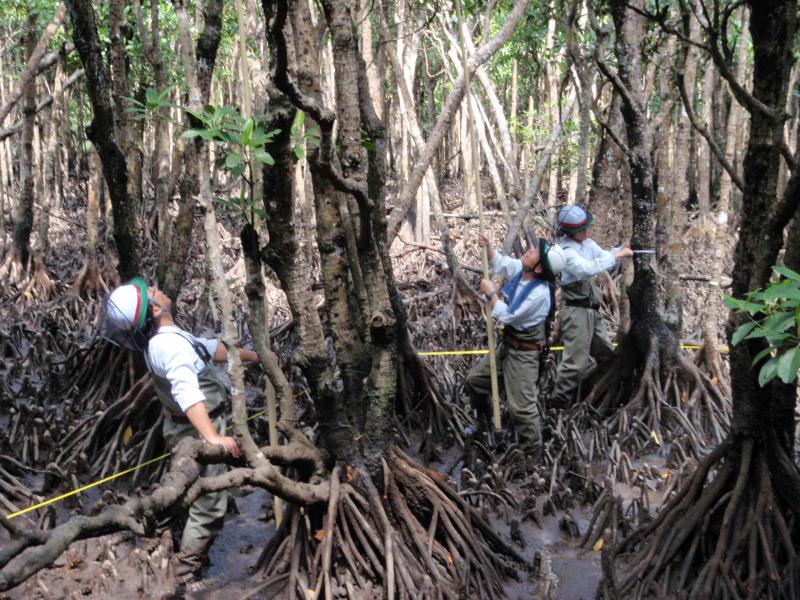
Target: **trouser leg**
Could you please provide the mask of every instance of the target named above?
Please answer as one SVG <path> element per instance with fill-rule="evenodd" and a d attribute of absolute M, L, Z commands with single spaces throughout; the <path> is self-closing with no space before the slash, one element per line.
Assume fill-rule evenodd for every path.
<path fill-rule="evenodd" d="M 590 351 L 592 356 L 599 365 L 611 358 L 613 351 L 613 346 L 604 320 L 600 311 L 591 311 L 591 317 L 594 323 L 593 332 Z"/>
<path fill-rule="evenodd" d="M 506 394 L 510 415 L 515 427 L 521 447 L 525 450 L 537 450 L 541 444 L 541 421 L 538 403 L 538 389 L 539 359 L 540 353 L 535 351 L 510 349 L 504 360 L 504 381 Z"/>
<path fill-rule="evenodd" d="M 491 382 L 490 357 L 487 355 L 482 358 L 469 372 L 465 381 L 465 388 L 470 398 L 473 407 L 478 414 L 478 425 L 484 428 L 488 428 L 492 413 L 490 402 L 491 396 Z M 504 363 L 505 350 L 500 345 L 496 353 L 496 362 L 498 382 L 498 386 L 503 385 Z"/>
<path fill-rule="evenodd" d="M 201 495 L 189 508 L 187 520 L 183 532 L 181 542 L 181 553 L 204 554 L 220 529 L 227 510 L 228 494 L 226 490 Z M 198 437 L 193 425 L 177 424 L 165 419 L 164 433 L 167 443 L 172 447 L 186 436 Z M 227 470 L 227 464 L 211 464 L 205 466 L 201 472 L 201 477 L 209 477 L 224 474 Z M 219 433 L 224 436 L 226 429 L 226 420 L 224 416 L 219 416 L 212 421 Z"/>
<path fill-rule="evenodd" d="M 579 307 L 563 306 L 561 310 L 561 318 L 563 345 L 562 357 L 558 367 L 552 400 L 554 406 L 563 408 L 571 404 L 575 399 L 575 395 L 582 378 L 589 368 L 591 364 L 590 352 L 593 334 L 593 330 L 588 309 Z"/>

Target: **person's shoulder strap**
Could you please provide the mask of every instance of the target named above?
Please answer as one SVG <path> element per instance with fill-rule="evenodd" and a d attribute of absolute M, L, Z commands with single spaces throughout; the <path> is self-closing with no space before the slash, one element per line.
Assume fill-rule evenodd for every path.
<path fill-rule="evenodd" d="M 180 336 L 190 344 L 199 358 L 207 365 L 211 362 L 212 358 L 207 348 L 193 337 L 179 330 L 169 330 L 165 331 L 157 331 L 152 337 L 164 334 L 174 334 Z"/>

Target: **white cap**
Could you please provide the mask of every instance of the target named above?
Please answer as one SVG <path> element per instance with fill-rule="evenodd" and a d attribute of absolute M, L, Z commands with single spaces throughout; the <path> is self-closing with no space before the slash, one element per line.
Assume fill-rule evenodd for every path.
<path fill-rule="evenodd" d="M 145 322 L 148 301 L 145 282 L 140 278 L 136 278 L 130 282 L 116 288 L 108 297 L 106 312 L 108 321 L 116 328 L 123 331 L 136 331 L 141 330 Z"/>
<path fill-rule="evenodd" d="M 558 226 L 561 232 L 567 235 L 581 231 L 591 225 L 593 220 L 593 216 L 590 211 L 584 209 L 578 205 L 569 205 L 561 208 L 558 217 Z"/>

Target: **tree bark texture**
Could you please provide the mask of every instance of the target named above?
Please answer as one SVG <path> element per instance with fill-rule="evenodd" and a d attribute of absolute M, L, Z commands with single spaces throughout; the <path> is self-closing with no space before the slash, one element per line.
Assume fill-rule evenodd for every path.
<path fill-rule="evenodd" d="M 652 137 L 646 121 L 646 108 L 644 94 L 640 83 L 642 79 L 642 64 L 641 45 L 643 38 L 643 19 L 624 2 L 615 0 L 610 6 L 617 35 L 614 47 L 619 72 L 611 74 L 621 98 L 621 110 L 626 126 L 630 170 L 633 214 L 632 248 L 655 248 L 655 200 L 651 159 L 652 147 Z M 657 310 L 659 303 L 653 256 L 640 254 L 634 257 L 634 280 L 630 290 L 631 314 L 634 330 L 638 324 L 649 334 L 656 333 L 662 322 Z M 631 5 L 641 10 L 644 6 L 642 0 L 638 0 Z M 606 68 L 606 76 L 610 74 Z"/>
<path fill-rule="evenodd" d="M 184 151 L 178 161 L 173 161 L 173 169 L 180 169 L 178 184 L 181 199 L 178 212 L 173 227 L 168 263 L 159 265 L 159 278 L 160 286 L 165 293 L 175 301 L 185 280 L 185 266 L 192 244 L 191 238 L 199 179 L 198 168 L 198 154 L 203 144 L 199 137 L 185 142 Z M 222 31 L 222 13 L 224 4 L 222 0 L 207 0 L 203 9 L 204 27 L 196 42 L 195 57 L 197 68 L 198 89 L 201 103 L 208 103 L 212 76 Z M 192 117 L 187 116 L 185 120 L 187 127 L 199 126 Z"/>
<path fill-rule="evenodd" d="M 23 272 L 28 271 L 30 264 L 31 251 L 30 242 L 34 216 L 34 153 L 33 144 L 34 140 L 36 84 L 34 78 L 29 78 L 23 89 L 23 120 L 22 145 L 20 154 L 19 169 L 20 192 L 15 218 L 13 237 L 13 249 L 12 260 L 19 264 Z M 26 56 L 29 61 L 33 55 L 36 45 L 36 24 L 37 18 L 35 13 L 31 13 L 28 19 L 26 34 Z"/>
<path fill-rule="evenodd" d="M 776 202 L 781 153 L 777 140 L 782 132 L 782 123 L 759 110 L 751 110 L 750 137 L 743 163 L 745 184 L 739 240 L 736 247 L 732 289 L 733 296 L 742 298 L 748 291 L 766 286 L 783 239 L 780 233 L 788 222 L 786 216 L 795 214 L 800 194 L 790 181 L 782 203 Z M 750 28 L 754 52 L 753 96 L 767 106 L 781 111 L 785 104 L 791 57 L 792 40 L 796 29 L 796 8 L 792 2 L 782 1 L 768 4 L 751 3 Z M 755 339 L 731 347 L 731 382 L 733 393 L 733 429 L 735 433 L 754 434 L 772 424 L 762 416 L 773 401 L 795 403 L 794 386 L 786 386 L 777 382 L 763 389 L 758 385 L 755 370 L 751 368 L 752 357 L 763 348 Z M 742 318 L 734 313 L 729 326 L 729 335 Z M 777 407 L 775 413 L 786 412 Z M 770 239 L 777 232 L 777 239 Z"/>
<path fill-rule="evenodd" d="M 135 208 L 129 200 L 127 191 L 128 179 L 127 163 L 116 136 L 117 129 L 109 79 L 102 55 L 95 12 L 89 0 L 68 0 L 67 5 L 72 23 L 74 40 L 86 73 L 89 94 L 94 114 L 90 125 L 87 130 L 87 137 L 95 144 L 103 165 L 103 171 L 111 199 L 114 219 L 114 236 L 119 256 L 118 270 L 124 281 L 140 273 L 138 227 Z"/>
<path fill-rule="evenodd" d="M 267 221 L 271 241 L 266 249 L 266 261 L 278 274 L 298 329 L 300 348 L 295 358 L 309 382 L 320 424 L 322 445 L 338 460 L 349 461 L 354 456 L 353 429 L 338 403 L 340 381 L 330 368 L 325 336 L 310 283 L 310 267 L 297 242 L 300 238 L 296 221 L 291 181 L 294 168 L 289 134 L 296 110 L 287 95 L 272 93 L 268 113 L 272 126 L 282 130 L 266 148 L 277 162 L 273 167 L 264 169 L 264 204 L 271 217 Z M 309 11 L 298 3 L 293 4 L 289 15 L 285 4 L 263 1 L 264 12 L 272 21 L 269 34 L 274 54 L 274 76 L 276 86 L 285 93 L 292 85 L 287 76 L 290 55 L 294 57 L 299 92 L 321 105 L 320 70 L 313 25 Z M 325 213 L 322 226 L 325 233 L 318 233 L 318 244 L 323 272 L 327 278 L 341 272 L 342 260 L 334 240 L 327 235 Z M 319 206 L 328 211 L 335 191 L 317 176 L 318 171 L 312 170 L 313 198 L 317 209 L 316 218 L 320 219 Z M 340 308 L 349 314 L 345 289 L 326 289 L 326 303 L 340 316 Z M 318 160 L 319 149 L 309 148 L 308 163 Z M 293 33 L 293 45 L 287 43 L 284 30 Z M 319 127 L 312 117 L 306 123 L 308 128 Z M 339 285 L 346 289 L 346 280 L 336 275 Z"/>

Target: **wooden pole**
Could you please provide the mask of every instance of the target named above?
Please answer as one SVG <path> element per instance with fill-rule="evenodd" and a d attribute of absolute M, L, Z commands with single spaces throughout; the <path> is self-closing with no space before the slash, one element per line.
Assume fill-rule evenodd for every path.
<path fill-rule="evenodd" d="M 465 95 L 471 152 L 471 158 L 474 183 L 470 191 L 467 174 L 465 171 L 465 199 L 471 191 L 475 194 L 474 200 L 478 209 L 480 234 L 484 235 L 485 227 L 480 180 L 480 164 L 476 137 L 471 88 L 467 51 L 467 32 L 464 22 L 460 0 L 455 0 L 460 34 L 459 38 L 463 63 L 463 70 L 465 78 Z M 487 325 L 487 332 L 489 352 L 494 431 L 501 431 L 501 419 L 494 330 L 490 303 L 486 302 L 484 309 Z M 489 279 L 488 249 L 483 247 L 482 254 L 483 277 Z"/>

